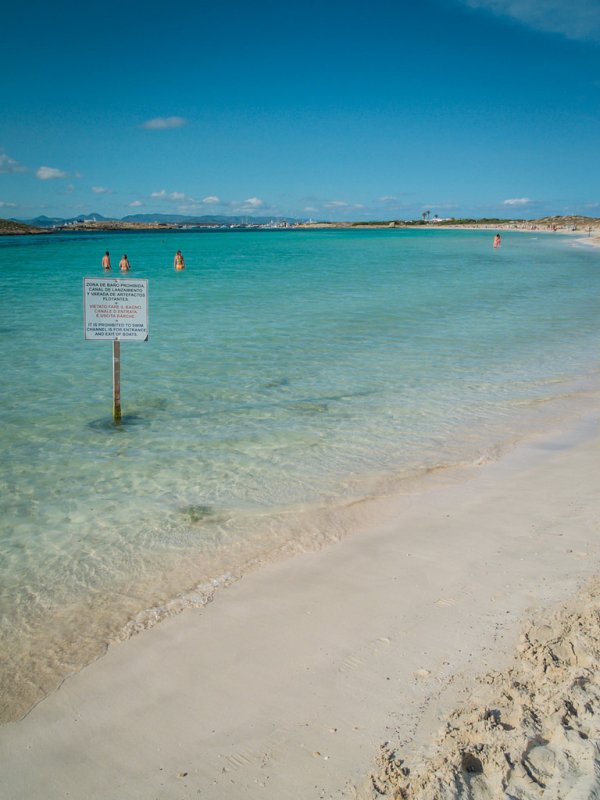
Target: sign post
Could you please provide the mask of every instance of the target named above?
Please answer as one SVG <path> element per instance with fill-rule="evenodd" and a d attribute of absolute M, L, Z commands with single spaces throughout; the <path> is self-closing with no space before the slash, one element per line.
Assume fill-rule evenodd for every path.
<path fill-rule="evenodd" d="M 120 423 L 122 416 L 121 410 L 120 389 L 120 343 L 116 338 L 113 342 L 113 421 L 116 423 Z"/>
<path fill-rule="evenodd" d="M 120 350 L 121 341 L 148 341 L 148 281 L 144 279 L 102 278 L 84 278 L 84 334 L 86 340 L 102 341 L 111 340 L 113 344 L 113 421 L 119 423 L 122 417 L 121 409 L 120 370 L 121 365 Z"/>

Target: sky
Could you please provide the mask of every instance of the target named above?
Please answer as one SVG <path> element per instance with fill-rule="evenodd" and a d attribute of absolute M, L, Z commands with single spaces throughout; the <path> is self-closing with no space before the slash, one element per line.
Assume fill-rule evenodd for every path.
<path fill-rule="evenodd" d="M 99 4 L 34 0 L 9 4 L 1 14 L 0 39 L 0 217 L 24 219 L 97 213 L 117 219 L 132 214 L 244 215 L 322 220 L 414 219 L 422 216 L 532 218 L 553 214 L 581 214 L 600 217 L 600 0 L 256 0 L 181 0 L 176 5 L 154 0 L 107 0 Z"/>

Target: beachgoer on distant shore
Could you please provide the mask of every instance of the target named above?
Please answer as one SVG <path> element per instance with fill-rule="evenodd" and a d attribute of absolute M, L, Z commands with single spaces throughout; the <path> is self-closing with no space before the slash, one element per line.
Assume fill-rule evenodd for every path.
<path fill-rule="evenodd" d="M 499 248 L 501 245 L 501 239 L 500 234 L 496 234 L 494 238 L 493 245 L 494 248 Z"/>
<path fill-rule="evenodd" d="M 127 254 L 124 254 L 119 264 L 120 270 L 124 272 L 130 270 L 130 264 L 128 259 Z"/>
<path fill-rule="evenodd" d="M 107 271 L 111 269 L 111 265 L 109 251 L 106 251 L 102 259 L 102 268 Z"/>
<path fill-rule="evenodd" d="M 174 259 L 174 266 L 175 270 L 183 270 L 185 267 L 184 259 L 181 250 L 177 250 Z"/>

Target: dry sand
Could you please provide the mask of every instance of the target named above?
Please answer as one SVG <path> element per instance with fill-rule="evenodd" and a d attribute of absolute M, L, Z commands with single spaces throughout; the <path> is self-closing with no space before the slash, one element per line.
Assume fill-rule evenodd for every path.
<path fill-rule="evenodd" d="M 586 601 L 572 599 L 600 570 L 600 442 L 597 415 L 589 415 L 561 431 L 520 445 L 494 462 L 461 471 L 438 472 L 418 487 L 373 509 L 369 528 L 319 552 L 300 555 L 251 574 L 219 595 L 209 607 L 187 611 L 122 644 L 67 681 L 19 722 L 0 727 L 0 796 L 14 800 L 72 798 L 108 800 L 198 798 L 206 800 L 346 798 L 397 797 L 465 797 L 482 798 L 593 797 L 598 768 L 597 587 Z M 535 610 L 538 627 L 523 638 L 517 664 L 512 663 L 523 623 Z M 564 617 L 543 610 L 559 603 L 572 603 Z"/>
<path fill-rule="evenodd" d="M 538 620 L 526 626 L 512 666 L 504 672 L 491 672 L 478 679 L 474 690 L 467 690 L 468 699 L 448 717 L 429 756 L 422 753 L 410 762 L 400 756 L 389 742 L 382 746 L 376 769 L 370 777 L 370 791 L 363 796 L 428 800 L 466 798 L 477 800 L 500 797 L 537 799 L 548 798 L 600 798 L 600 581 L 596 579 L 564 607 L 553 613 L 538 613 Z"/>
<path fill-rule="evenodd" d="M 578 239 L 577 242 L 586 246 L 600 247 L 600 236 L 595 235 L 591 237 L 582 238 Z"/>

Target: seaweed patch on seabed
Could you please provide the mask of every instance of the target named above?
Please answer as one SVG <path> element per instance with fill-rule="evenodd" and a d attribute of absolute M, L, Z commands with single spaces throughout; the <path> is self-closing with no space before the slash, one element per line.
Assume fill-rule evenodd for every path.
<path fill-rule="evenodd" d="M 290 384 L 289 378 L 284 377 L 283 378 L 270 381 L 264 384 L 264 388 L 271 389 L 273 388 L 288 387 Z"/>
<path fill-rule="evenodd" d="M 539 800 L 543 798 L 600 797 L 600 714 L 600 580 L 595 579 L 588 588 L 559 611 L 547 614 L 524 630 L 513 666 L 503 672 L 491 672 L 479 679 L 467 703 L 449 716 L 436 743 L 435 755 L 414 763 L 400 755 L 389 742 L 383 745 L 364 797 L 421 800 L 483 800 L 505 797 Z"/>
<path fill-rule="evenodd" d="M 137 414 L 124 414 L 118 423 L 111 418 L 105 417 L 87 423 L 87 427 L 93 430 L 98 431 L 112 433 L 126 432 L 128 428 L 134 428 L 148 425 L 151 421 L 147 418 Z"/>
<path fill-rule="evenodd" d="M 180 509 L 181 514 L 185 517 L 187 521 L 193 524 L 201 524 L 208 521 L 214 522 L 225 519 L 223 512 L 213 506 L 206 504 L 191 504 Z"/>
<path fill-rule="evenodd" d="M 328 411 L 331 403 L 338 403 L 358 397 L 364 397 L 376 393 L 370 390 L 359 390 L 359 391 L 334 395 L 329 395 L 321 397 L 301 399 L 293 401 L 287 403 L 287 407 L 293 409 L 300 411 L 302 413 L 322 413 Z"/>
<path fill-rule="evenodd" d="M 306 415 L 323 413 L 329 410 L 329 406 L 326 402 L 308 401 L 297 401 L 288 405 L 288 408 L 297 411 L 302 414 L 308 414 Z"/>
<path fill-rule="evenodd" d="M 147 400 L 144 405 L 148 410 L 153 411 L 163 411 L 167 409 L 169 402 L 167 398 L 163 397 L 158 397 L 158 398 Z"/>

